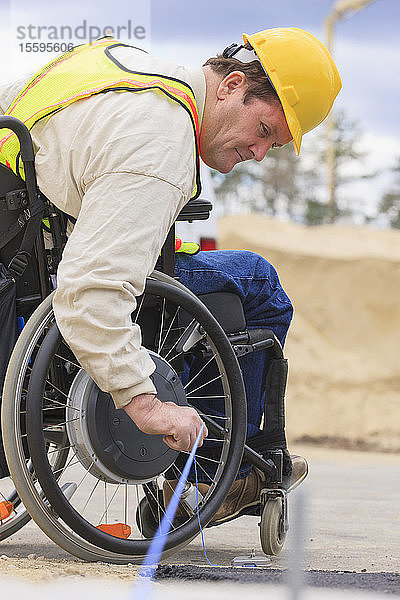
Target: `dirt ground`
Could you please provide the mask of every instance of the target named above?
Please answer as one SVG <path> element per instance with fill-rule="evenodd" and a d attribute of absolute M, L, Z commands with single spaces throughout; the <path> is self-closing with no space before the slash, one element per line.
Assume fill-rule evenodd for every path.
<path fill-rule="evenodd" d="M 38 556 L 33 553 L 26 557 L 17 558 L 11 557 L 3 558 L 4 555 L 0 556 L 0 573 L 9 577 L 15 577 L 19 579 L 26 579 L 33 582 L 39 582 L 50 581 L 60 578 L 85 578 L 115 580 L 130 582 L 135 581 L 139 567 L 136 565 L 130 565 L 124 566 L 105 563 L 86 563 L 79 561 L 73 557 L 58 559 L 49 559 L 42 556 Z"/>
<path fill-rule="evenodd" d="M 331 226 L 307 227 L 265 218 L 257 215 L 237 215 L 219 220 L 219 248 L 224 249 L 245 249 L 254 251 L 268 259 L 276 267 L 284 288 L 294 304 L 295 313 L 288 337 L 285 351 L 289 361 L 289 381 L 287 393 L 287 425 L 290 439 L 339 447 L 400 451 L 400 234 L 397 230 L 375 231 L 367 228 Z"/>

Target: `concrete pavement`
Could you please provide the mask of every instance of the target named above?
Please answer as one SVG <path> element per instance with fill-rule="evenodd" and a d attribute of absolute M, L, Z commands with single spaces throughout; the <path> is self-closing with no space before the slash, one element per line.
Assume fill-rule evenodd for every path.
<path fill-rule="evenodd" d="M 304 567 L 308 569 L 400 572 L 400 455 L 366 452 L 345 451 L 325 448 L 296 446 L 294 451 L 307 457 L 310 463 L 310 473 L 302 488 L 305 494 L 305 512 L 306 526 Z M 215 564 L 228 565 L 234 556 L 249 553 L 252 548 L 256 549 L 257 554 L 261 554 L 256 516 L 241 518 L 215 528 L 206 529 L 205 536 L 209 560 Z M 179 554 L 169 558 L 167 562 L 205 564 L 201 542 L 198 538 Z M 289 563 L 293 545 L 293 526 L 289 531 L 284 549 L 278 558 L 273 559 L 273 567 L 283 567 Z M 295 499 L 295 491 L 289 497 L 289 510 Z"/>

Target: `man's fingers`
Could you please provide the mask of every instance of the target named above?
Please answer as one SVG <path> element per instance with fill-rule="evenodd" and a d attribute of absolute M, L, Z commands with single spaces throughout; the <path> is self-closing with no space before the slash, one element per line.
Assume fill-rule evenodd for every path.
<path fill-rule="evenodd" d="M 208 436 L 208 430 L 205 424 L 204 423 L 204 427 L 202 431 L 202 435 L 199 442 L 198 447 L 201 447 L 203 444 L 204 439 Z"/>
<path fill-rule="evenodd" d="M 200 447 L 204 444 L 203 443 L 204 436 L 202 431 L 202 436 L 200 437 L 198 447 Z M 197 436 L 196 437 L 197 439 Z"/>
<path fill-rule="evenodd" d="M 175 435 L 167 435 L 163 437 L 163 441 L 171 448 L 178 451 L 190 452 L 194 445 L 198 435 L 200 428 L 197 431 L 189 433 L 187 436 L 179 437 Z M 198 447 L 202 447 L 204 438 L 208 435 L 207 427 L 205 426 L 202 432 L 199 442 Z"/>
<path fill-rule="evenodd" d="M 172 435 L 166 435 L 168 436 L 164 436 L 163 439 L 164 443 L 169 447 L 174 450 L 180 451 L 180 449 L 177 445 L 177 443 Z"/>
<path fill-rule="evenodd" d="M 181 451 L 188 452 L 190 451 L 192 447 L 190 444 L 190 439 L 185 440 L 181 439 L 177 439 L 172 435 L 168 435 L 163 437 L 163 441 L 172 449 L 177 451 Z"/>

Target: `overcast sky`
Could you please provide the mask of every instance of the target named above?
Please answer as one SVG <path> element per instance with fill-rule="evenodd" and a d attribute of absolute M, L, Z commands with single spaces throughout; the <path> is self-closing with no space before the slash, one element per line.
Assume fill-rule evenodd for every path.
<path fill-rule="evenodd" d="M 360 119 L 364 128 L 376 135 L 400 137 L 399 103 L 400 95 L 400 0 L 377 0 L 362 11 L 338 23 L 336 28 L 335 59 L 342 77 L 343 89 L 338 99 L 338 105 L 345 107 L 355 117 Z M 304 28 L 323 40 L 323 21 L 335 2 L 331 0 L 219 0 L 204 0 L 193 4 L 193 10 L 185 10 L 185 3 L 180 0 L 153 0 L 151 25 L 152 47 L 154 52 L 168 51 L 171 57 L 197 62 L 209 54 L 221 49 L 233 41 L 239 41 L 242 32 L 253 33 L 258 30 L 271 27 L 292 26 Z"/>
<path fill-rule="evenodd" d="M 85 19 L 88 25 L 125 25 L 130 19 L 132 27 L 142 25 L 147 29 L 145 39 L 140 40 L 131 39 L 130 43 L 143 46 L 155 54 L 190 65 L 198 65 L 234 41 L 240 41 L 242 32 L 253 33 L 261 29 L 280 26 L 295 26 L 305 29 L 324 40 L 323 21 L 334 5 L 334 0 L 202 0 L 195 2 L 180 0 L 116 0 L 106 3 L 96 0 L 70 0 L 66 3 L 57 3 L 53 0 L 0 0 L 0 34 L 8 53 L 9 60 L 4 60 L 5 54 L 3 50 L 0 82 L 21 76 L 48 61 L 52 55 L 45 53 L 31 54 L 19 51 L 16 26 L 32 24 L 80 25 Z M 363 132 L 362 144 L 370 152 L 370 163 L 382 169 L 394 162 L 395 155 L 400 154 L 400 126 L 399 111 L 400 89 L 400 0 L 377 0 L 364 9 L 339 22 L 336 27 L 335 46 L 335 59 L 342 77 L 343 87 L 335 105 L 345 109 L 349 116 L 358 121 Z"/>
<path fill-rule="evenodd" d="M 197 2 L 178 0 L 117 0 L 105 3 L 92 0 L 70 0 L 66 3 L 58 3 L 48 0 L 0 0 L 0 5 L 3 9 L 0 32 L 7 28 L 12 38 L 13 61 L 2 61 L 0 80 L 10 78 L 15 71 L 17 77 L 32 66 L 47 61 L 49 55 L 18 53 L 15 28 L 19 24 L 79 24 L 85 19 L 94 25 L 104 23 L 125 25 L 129 18 L 133 26 L 142 24 L 146 26 L 146 41 L 133 40 L 158 54 L 195 66 L 233 41 L 240 41 L 242 32 L 252 33 L 263 28 L 282 26 L 296 26 L 306 29 L 323 40 L 323 21 L 334 4 L 333 0 L 204 0 Z M 371 134 L 400 138 L 399 100 L 400 96 L 400 0 L 377 0 L 364 9 L 339 22 L 336 28 L 335 59 L 342 77 L 343 89 L 336 102 L 361 121 L 363 128 Z M 8 11 L 11 15 L 9 22 L 3 17 Z"/>
<path fill-rule="evenodd" d="M 347 197 L 362 198 L 373 206 L 390 183 L 391 178 L 388 169 L 400 154 L 400 119 L 399 115 L 400 95 L 400 0 L 377 0 L 361 11 L 349 14 L 336 24 L 334 57 L 341 75 L 343 86 L 334 106 L 344 109 L 350 118 L 357 121 L 363 134 L 358 147 L 368 153 L 364 163 L 365 172 L 378 171 L 381 175 L 371 181 L 362 182 L 347 188 Z M 172 59 L 195 65 L 234 41 L 240 42 L 242 32 L 253 33 L 264 28 L 284 26 L 294 26 L 306 29 L 324 41 L 323 21 L 335 5 L 334 0 L 206 0 L 192 4 L 193 10 L 185 10 L 185 3 L 180 0 L 152 0 L 151 25 L 152 51 Z M 312 143 L 312 135 L 306 135 L 303 140 L 303 148 Z"/>

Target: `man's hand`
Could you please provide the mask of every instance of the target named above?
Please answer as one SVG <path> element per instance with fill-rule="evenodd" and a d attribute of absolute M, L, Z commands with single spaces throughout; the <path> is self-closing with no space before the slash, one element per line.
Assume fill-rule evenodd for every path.
<path fill-rule="evenodd" d="M 201 428 L 203 423 L 196 410 L 190 407 L 179 406 L 171 402 L 161 402 L 157 397 L 152 394 L 142 394 L 133 398 L 129 404 L 124 407 L 125 411 L 141 431 L 148 434 L 164 434 L 164 442 L 171 448 L 178 451 L 185 451 L 189 452 L 192 448 Z M 204 426 L 198 447 L 202 446 L 203 440 L 208 434 L 207 428 Z"/>

